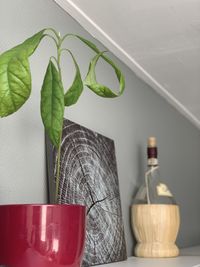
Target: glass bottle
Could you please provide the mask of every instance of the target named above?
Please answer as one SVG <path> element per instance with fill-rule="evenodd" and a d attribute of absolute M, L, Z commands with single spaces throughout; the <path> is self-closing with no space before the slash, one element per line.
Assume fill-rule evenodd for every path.
<path fill-rule="evenodd" d="M 176 205 L 176 202 L 171 192 L 166 184 L 161 180 L 160 175 L 158 161 L 157 155 L 157 151 L 156 138 L 154 137 L 149 137 L 148 140 L 147 149 L 148 165 L 148 169 L 146 173 L 145 174 L 145 181 L 144 183 L 139 189 L 134 200 L 134 204 L 172 204 Z"/>

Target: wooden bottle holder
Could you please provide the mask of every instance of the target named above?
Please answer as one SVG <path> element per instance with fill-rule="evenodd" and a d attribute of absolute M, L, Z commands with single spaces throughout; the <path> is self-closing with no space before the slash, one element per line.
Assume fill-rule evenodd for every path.
<path fill-rule="evenodd" d="M 132 215 L 131 213 L 132 221 L 132 226 L 138 243 L 137 244 L 135 250 L 135 255 L 139 257 L 149 257 L 153 258 L 168 257 L 175 257 L 179 255 L 179 250 L 175 243 L 177 236 L 179 228 L 180 222 L 179 207 L 176 205 L 152 204 L 140 204 L 136 205 L 132 205 Z"/>

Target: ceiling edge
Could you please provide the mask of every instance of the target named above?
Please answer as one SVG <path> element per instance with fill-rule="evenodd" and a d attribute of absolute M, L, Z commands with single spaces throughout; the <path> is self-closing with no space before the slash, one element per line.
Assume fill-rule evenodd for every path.
<path fill-rule="evenodd" d="M 131 69 L 139 78 L 143 80 L 149 85 L 158 93 L 163 97 L 183 115 L 193 123 L 197 127 L 200 129 L 200 121 L 182 104 L 171 94 L 159 83 L 133 58 L 121 47 L 104 31 L 91 19 L 74 3 L 70 0 L 53 0 L 61 7 L 81 25 L 95 38 L 101 42 L 104 45 L 115 55 Z"/>

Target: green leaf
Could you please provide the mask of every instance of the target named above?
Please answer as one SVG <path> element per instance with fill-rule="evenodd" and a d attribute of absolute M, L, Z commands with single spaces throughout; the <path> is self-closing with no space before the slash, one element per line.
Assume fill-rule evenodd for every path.
<path fill-rule="evenodd" d="M 29 98 L 31 90 L 31 76 L 29 63 L 28 58 L 35 50 L 39 44 L 44 35 L 44 30 L 42 30 L 25 41 L 21 44 L 7 51 L 0 55 L 0 116 L 2 117 L 7 116 L 13 113 L 19 109 L 26 101 Z"/>
<path fill-rule="evenodd" d="M 73 55 L 70 50 L 67 50 L 70 54 L 72 58 L 75 65 L 76 71 L 75 77 L 71 86 L 65 94 L 64 99 L 65 103 L 65 106 L 69 106 L 75 104 L 78 100 L 83 90 L 83 84 L 79 67 Z"/>
<path fill-rule="evenodd" d="M 34 53 L 34 52 L 45 35 L 44 33 L 46 29 L 44 29 L 42 30 L 26 40 L 20 45 L 19 44 L 20 48 L 25 49 L 29 57 L 30 56 Z"/>
<path fill-rule="evenodd" d="M 2 62 L 2 58 L 0 58 L 0 116 L 3 117 L 13 113 L 19 109 L 25 102 L 28 98 L 30 94 L 31 90 L 31 78 L 29 64 L 27 57 L 22 53 L 21 53 L 11 58 L 7 63 Z"/>
<path fill-rule="evenodd" d="M 75 37 L 80 40 L 90 48 L 98 54 L 91 60 L 89 68 L 88 73 L 84 82 L 84 84 L 94 92 L 100 96 L 105 97 L 115 97 L 120 96 L 123 92 L 125 88 L 125 80 L 123 75 L 119 68 L 118 68 L 112 60 L 103 54 L 105 52 L 100 52 L 100 51 L 95 44 L 88 40 L 78 35 L 70 34 L 67 35 L 70 36 Z M 97 62 L 100 57 L 104 59 L 106 62 L 112 66 L 119 82 L 119 91 L 117 94 L 113 92 L 107 87 L 96 82 L 95 67 L 97 63 Z"/>
<path fill-rule="evenodd" d="M 94 51 L 97 53 L 100 53 L 100 51 L 95 44 L 88 40 L 78 35 L 70 34 L 70 35 L 75 37 L 82 41 L 84 43 Z"/>
<path fill-rule="evenodd" d="M 90 63 L 88 72 L 86 77 L 84 81 L 84 85 L 85 85 L 95 93 L 101 97 L 112 98 L 120 96 L 123 92 L 125 87 L 125 82 L 124 77 L 120 70 L 117 67 L 110 59 L 106 58 L 106 60 L 114 69 L 117 76 L 117 78 L 119 82 L 119 92 L 117 93 L 114 92 L 109 88 L 108 87 L 97 82 L 96 77 L 95 68 L 98 61 L 100 57 L 101 57 L 105 59 L 105 56 L 103 57 L 103 53 L 105 52 L 100 52 L 92 59 Z"/>
<path fill-rule="evenodd" d="M 78 35 L 70 34 L 69 35 L 77 38 L 87 45 L 89 47 L 98 54 L 101 53 L 102 53 L 101 57 L 115 69 L 116 74 L 118 78 L 119 81 L 120 79 L 121 74 L 123 76 L 121 72 L 118 68 L 114 63 L 112 60 L 111 60 L 100 51 L 95 44 L 88 40 Z"/>
<path fill-rule="evenodd" d="M 64 109 L 64 92 L 59 73 L 56 68 L 52 61 L 50 59 L 44 79 L 41 91 L 41 115 L 45 129 L 52 143 L 58 148 L 59 146 L 60 141 L 62 132 L 63 123 Z"/>

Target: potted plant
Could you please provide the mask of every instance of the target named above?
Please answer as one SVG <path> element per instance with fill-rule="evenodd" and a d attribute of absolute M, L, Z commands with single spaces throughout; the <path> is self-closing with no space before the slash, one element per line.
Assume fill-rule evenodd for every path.
<path fill-rule="evenodd" d="M 79 267 L 82 258 L 84 245 L 85 225 L 85 207 L 80 205 L 58 205 L 59 176 L 60 172 L 60 152 L 62 133 L 64 112 L 64 108 L 75 104 L 78 100 L 85 86 L 101 97 L 112 98 L 119 96 L 123 93 L 125 84 L 123 75 L 118 67 L 105 55 L 105 51 L 101 51 L 91 42 L 80 36 L 73 34 L 67 34 L 62 36 L 53 29 L 49 28 L 40 31 L 20 44 L 5 52 L 0 57 L 0 116 L 5 117 L 19 110 L 29 97 L 31 92 L 31 75 L 29 63 L 29 57 L 33 54 L 44 37 L 52 39 L 55 44 L 57 56 L 51 56 L 47 68 L 41 90 L 41 115 L 45 130 L 51 142 L 57 149 L 55 203 L 44 205 L 0 205 L 0 264 L 4 264 L 13 267 L 30 267 L 34 266 L 43 267 L 55 267 L 64 266 Z M 80 69 L 72 52 L 63 46 L 64 40 L 69 37 L 78 39 L 95 52 L 95 56 L 91 59 L 85 80 L 82 79 Z M 95 68 L 100 57 L 113 67 L 119 82 L 119 92 L 115 93 L 106 86 L 98 83 L 96 79 Z M 74 63 L 76 72 L 73 82 L 69 89 L 65 93 L 62 77 L 61 58 L 64 53 L 69 53 Z"/>

